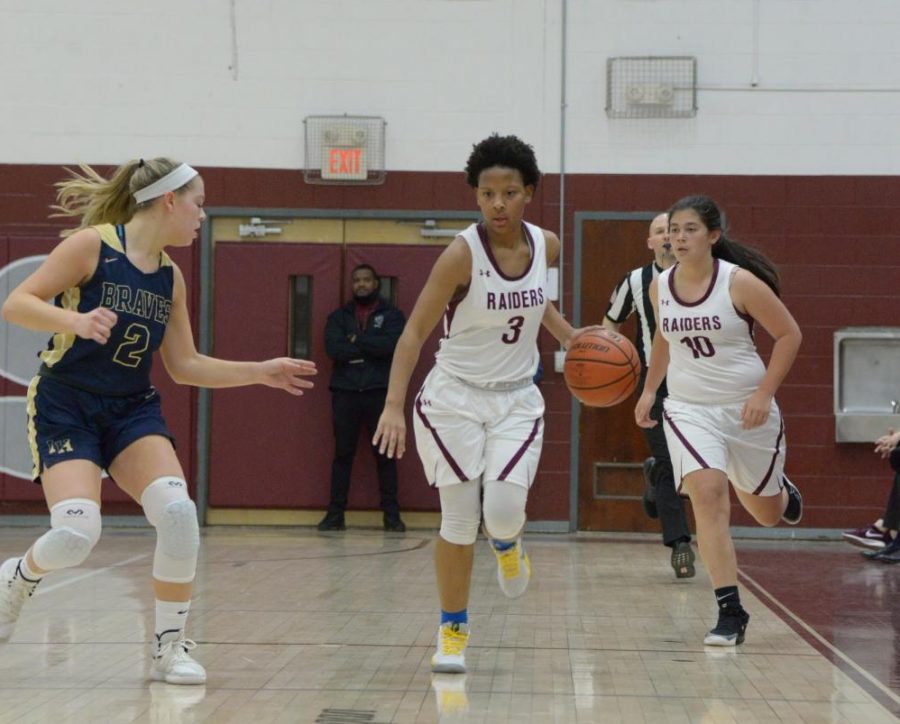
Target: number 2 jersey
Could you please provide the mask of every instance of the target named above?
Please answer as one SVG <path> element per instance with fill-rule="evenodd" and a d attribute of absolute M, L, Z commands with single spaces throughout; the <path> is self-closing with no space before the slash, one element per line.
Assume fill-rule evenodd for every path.
<path fill-rule="evenodd" d="M 547 265 L 544 233 L 538 226 L 523 222 L 523 231 L 531 250 L 531 260 L 524 272 L 517 277 L 505 276 L 495 259 L 483 224 L 473 224 L 461 233 L 470 250 L 472 261 L 471 279 L 467 290 L 448 304 L 444 317 L 444 333 L 436 358 L 437 367 L 475 387 L 505 389 L 530 384 L 537 369 L 539 354 L 536 341 L 547 302 Z"/>
<path fill-rule="evenodd" d="M 70 334 L 56 333 L 50 340 L 46 349 L 40 353 L 42 364 L 39 374 L 78 388 L 104 395 L 127 396 L 151 388 L 150 375 L 153 354 L 161 345 L 171 310 L 173 289 L 174 267 L 168 255 L 161 251 L 159 269 L 149 273 L 141 272 L 126 256 L 125 227 L 107 224 L 94 227 L 101 236 L 100 254 L 96 270 L 90 279 L 83 284 L 66 290 L 53 299 L 57 307 L 84 313 L 102 306 L 116 312 L 117 320 L 105 345 Z"/>
<path fill-rule="evenodd" d="M 721 259 L 714 259 L 713 272 L 709 287 L 701 299 L 690 304 L 679 298 L 674 287 L 674 274 L 677 264 L 660 274 L 658 284 L 659 319 L 657 327 L 669 344 L 669 364 L 667 373 L 668 397 L 679 401 L 704 404 L 725 404 L 744 401 L 756 391 L 765 373 L 765 366 L 757 352 L 753 336 L 753 319 L 735 308 L 730 292 L 732 277 L 739 267 Z"/>

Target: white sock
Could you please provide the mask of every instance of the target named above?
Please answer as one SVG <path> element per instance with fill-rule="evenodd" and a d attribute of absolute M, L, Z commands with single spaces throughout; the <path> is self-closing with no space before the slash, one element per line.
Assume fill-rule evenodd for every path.
<path fill-rule="evenodd" d="M 157 599 L 155 604 L 156 616 L 155 630 L 157 646 L 181 638 L 186 622 L 191 604 L 190 600 L 183 602 L 162 601 Z"/>

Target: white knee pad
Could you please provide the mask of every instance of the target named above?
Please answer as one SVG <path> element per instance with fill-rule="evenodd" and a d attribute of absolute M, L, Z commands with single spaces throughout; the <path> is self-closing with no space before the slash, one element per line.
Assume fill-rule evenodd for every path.
<path fill-rule="evenodd" d="M 51 529 L 37 540 L 32 549 L 32 556 L 36 565 L 46 571 L 58 570 L 79 565 L 84 562 L 100 538 L 102 526 L 99 504 L 89 499 L 74 498 L 61 501 L 53 506 L 50 511 Z"/>
<path fill-rule="evenodd" d="M 444 486 L 439 488 L 442 515 L 440 533 L 441 537 L 448 542 L 459 545 L 470 545 L 476 542 L 481 517 L 480 480 L 471 480 L 466 482 Z"/>
<path fill-rule="evenodd" d="M 505 481 L 485 481 L 484 488 L 483 515 L 486 529 L 491 538 L 501 540 L 513 540 L 519 535 L 525 524 L 526 518 L 525 509 L 528 491 L 524 486 Z"/>
<path fill-rule="evenodd" d="M 153 576 L 160 581 L 176 583 L 188 583 L 194 580 L 199 543 L 199 529 L 195 504 L 189 499 L 186 481 L 179 478 L 166 476 L 155 480 L 145 489 L 141 497 L 141 504 L 148 520 L 157 530 L 157 543 L 154 557 Z"/>

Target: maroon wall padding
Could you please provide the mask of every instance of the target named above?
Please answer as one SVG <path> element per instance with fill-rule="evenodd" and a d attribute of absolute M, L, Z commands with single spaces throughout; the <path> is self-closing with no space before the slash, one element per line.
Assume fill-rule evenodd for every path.
<path fill-rule="evenodd" d="M 894 223 L 900 203 L 900 176 L 732 176 L 571 174 L 566 176 L 565 223 L 564 313 L 573 318 L 574 213 L 579 212 L 661 211 L 682 195 L 699 192 L 711 194 L 726 212 L 732 235 L 766 252 L 781 267 L 785 301 L 803 329 L 804 341 L 797 362 L 778 394 L 788 429 L 788 472 L 803 489 L 806 509 L 802 525 L 813 527 L 858 527 L 882 515 L 891 477 L 887 465 L 873 453 L 871 445 L 834 443 L 832 380 L 833 331 L 842 326 L 899 326 L 896 310 L 900 232 Z M 476 207 L 472 190 L 466 186 L 462 172 L 388 172 L 384 185 L 363 187 L 314 186 L 303 183 L 301 170 L 202 168 L 210 207 L 374 210 L 473 211 Z M 551 365 L 556 342 L 543 333 L 540 342 L 546 374 L 542 387 L 547 404 L 545 447 L 540 473 L 529 503 L 529 518 L 568 520 L 569 494 L 570 396 Z M 62 177 L 60 166 L 0 165 L 0 234 L 23 235 L 37 231 L 51 238 L 59 228 L 46 220 L 53 197 L 52 183 Z M 545 175 L 525 216 L 532 222 L 557 231 L 560 221 L 559 176 Z M 736 509 L 735 523 L 746 524 L 749 517 Z M 765 352 L 770 346 L 761 332 L 760 345 Z M 193 407 L 182 412 L 193 416 Z"/>

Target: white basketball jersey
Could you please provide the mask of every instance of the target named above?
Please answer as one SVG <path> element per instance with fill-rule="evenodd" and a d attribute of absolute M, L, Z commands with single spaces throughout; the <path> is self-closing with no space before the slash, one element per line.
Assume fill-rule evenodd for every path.
<path fill-rule="evenodd" d="M 478 387 L 503 389 L 529 384 L 536 372 L 539 356 L 536 342 L 546 304 L 547 263 L 543 230 L 531 224 L 524 223 L 524 233 L 531 247 L 531 262 L 523 274 L 515 278 L 504 275 L 495 260 L 483 225 L 474 223 L 461 233 L 469 247 L 472 259 L 471 283 L 463 296 L 450 302 L 444 314 L 444 333 L 436 358 L 436 364 L 447 373 Z"/>
<path fill-rule="evenodd" d="M 670 358 L 667 374 L 668 395 L 675 400 L 705 404 L 724 404 L 743 401 L 755 392 L 765 373 L 765 367 L 757 352 L 753 337 L 753 318 L 737 312 L 730 294 L 731 279 L 739 267 L 724 260 L 714 259 L 714 272 L 707 292 L 698 302 L 686 303 L 679 299 L 674 288 L 674 266 L 660 275 L 658 286 L 659 314 L 659 330 L 668 342 Z"/>

